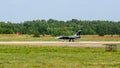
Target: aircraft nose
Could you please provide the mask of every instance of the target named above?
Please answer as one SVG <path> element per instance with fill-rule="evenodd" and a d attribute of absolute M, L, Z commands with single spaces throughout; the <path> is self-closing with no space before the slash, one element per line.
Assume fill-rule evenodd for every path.
<path fill-rule="evenodd" d="M 61 37 L 56 37 L 56 39 L 59 39 Z"/>

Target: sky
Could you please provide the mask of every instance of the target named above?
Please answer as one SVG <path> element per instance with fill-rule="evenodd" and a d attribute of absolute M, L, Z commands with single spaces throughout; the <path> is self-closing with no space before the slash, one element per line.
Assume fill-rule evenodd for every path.
<path fill-rule="evenodd" d="M 64 21 L 73 19 L 84 20 L 103 20 L 116 21 L 120 21 L 120 0 L 0 0 L 0 21 L 8 22 L 6 21 L 15 22 L 13 23 L 28 21 L 33 20 L 44 19 L 46 20 L 51 19 L 62 20 Z"/>

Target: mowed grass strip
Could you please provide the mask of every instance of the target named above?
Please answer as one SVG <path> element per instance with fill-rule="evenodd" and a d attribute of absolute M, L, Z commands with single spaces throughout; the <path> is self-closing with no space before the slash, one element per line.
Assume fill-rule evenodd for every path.
<path fill-rule="evenodd" d="M 86 48 L 80 47 L 76 47 L 60 46 L 62 47 L 54 46 L 26 46 L 28 45 L 22 46 L 16 46 L 18 45 L 12 46 L 4 45 L 0 45 L 0 68 L 119 68 L 120 66 L 120 51 L 118 48 L 117 52 L 105 52 L 105 49 L 103 48 L 96 48 L 84 47 Z"/>
<path fill-rule="evenodd" d="M 0 34 L 0 41 L 69 41 L 67 40 L 63 40 L 57 39 L 57 36 L 55 37 L 47 35 L 38 37 L 33 37 L 33 35 L 23 35 L 9 34 Z M 81 38 L 74 40 L 78 42 L 81 41 L 120 41 L 120 37 L 117 35 L 113 35 L 113 37 L 111 37 L 111 35 L 100 36 L 96 35 L 81 35 Z"/>

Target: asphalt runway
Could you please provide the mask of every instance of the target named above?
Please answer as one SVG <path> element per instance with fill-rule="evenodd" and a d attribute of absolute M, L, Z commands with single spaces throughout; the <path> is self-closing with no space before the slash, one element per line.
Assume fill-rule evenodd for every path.
<path fill-rule="evenodd" d="M 13 41 L 11 42 L 0 42 L 0 44 L 5 45 L 27 45 L 25 46 L 29 45 L 40 46 L 74 46 L 87 47 L 105 47 L 104 44 L 120 44 L 120 41 L 113 41 L 115 42 L 111 41 L 107 41 L 109 42 L 103 41 L 98 42 L 100 41 L 88 41 L 74 42 L 58 42 L 54 41 L 50 42 L 41 42 L 43 41 L 39 42 L 32 42 L 30 41 L 26 42 L 22 41 L 18 42 Z"/>

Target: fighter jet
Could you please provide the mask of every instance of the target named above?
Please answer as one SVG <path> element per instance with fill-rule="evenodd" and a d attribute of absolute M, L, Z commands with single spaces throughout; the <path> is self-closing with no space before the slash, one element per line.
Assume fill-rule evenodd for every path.
<path fill-rule="evenodd" d="M 60 36 L 56 38 L 61 39 L 69 39 L 69 42 L 74 42 L 74 39 L 79 38 L 80 38 L 80 35 L 82 30 L 79 30 L 75 35 L 71 36 Z"/>

